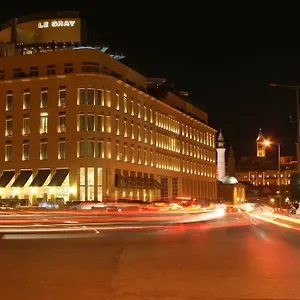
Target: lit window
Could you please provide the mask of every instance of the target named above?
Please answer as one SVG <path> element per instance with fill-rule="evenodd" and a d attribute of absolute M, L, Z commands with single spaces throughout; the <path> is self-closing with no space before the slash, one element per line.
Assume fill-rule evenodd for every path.
<path fill-rule="evenodd" d="M 86 103 L 85 96 L 85 89 L 78 89 L 78 104 L 80 105 L 84 105 Z"/>
<path fill-rule="evenodd" d="M 30 134 L 30 120 L 29 115 L 24 115 L 23 118 L 23 129 L 22 131 L 23 135 L 27 135 Z"/>
<path fill-rule="evenodd" d="M 12 159 L 12 145 L 10 142 L 6 144 L 5 147 L 5 161 L 11 161 Z"/>
<path fill-rule="evenodd" d="M 58 142 L 58 159 L 66 159 L 66 142 L 63 140 L 62 140 Z"/>
<path fill-rule="evenodd" d="M 66 116 L 64 112 L 60 114 L 58 118 L 58 132 L 61 133 L 66 132 Z"/>
<path fill-rule="evenodd" d="M 78 127 L 77 125 L 78 131 L 85 131 L 86 129 L 85 119 L 85 115 L 83 114 L 79 114 L 78 119 Z"/>
<path fill-rule="evenodd" d="M 127 108 L 128 110 L 127 104 L 128 106 L 127 101 L 127 94 L 125 94 L 123 95 L 124 103 L 124 113 L 127 113 Z"/>
<path fill-rule="evenodd" d="M 120 108 L 120 96 L 119 92 L 116 92 L 116 110 L 119 110 Z"/>
<path fill-rule="evenodd" d="M 107 107 L 111 107 L 111 91 L 110 90 L 106 90 L 106 105 Z"/>
<path fill-rule="evenodd" d="M 29 92 L 25 92 L 23 95 L 23 109 L 29 109 L 30 107 L 30 94 Z"/>
<path fill-rule="evenodd" d="M 49 91 L 45 90 L 41 92 L 41 100 L 40 107 L 43 108 L 47 108 L 48 106 L 48 92 Z"/>
<path fill-rule="evenodd" d="M 88 140 L 87 143 L 87 157 L 92 158 L 96 157 L 95 156 L 95 144 L 94 140 Z"/>
<path fill-rule="evenodd" d="M 22 160 L 24 161 L 28 161 L 29 159 L 29 143 L 28 141 L 24 141 L 22 147 Z"/>
<path fill-rule="evenodd" d="M 48 113 L 44 113 L 46 112 L 42 113 L 41 112 L 40 119 L 40 133 L 43 134 L 47 133 L 48 131 Z"/>
<path fill-rule="evenodd" d="M 6 130 L 5 135 L 8 136 L 12 136 L 13 132 L 13 125 L 12 121 L 13 122 L 11 117 L 8 117 L 6 120 Z"/>
<path fill-rule="evenodd" d="M 93 89 L 88 89 L 87 92 L 87 101 L 88 105 L 94 105 L 95 103 L 95 90 Z"/>
<path fill-rule="evenodd" d="M 61 87 L 63 88 L 59 89 L 58 100 L 58 106 L 61 107 L 65 107 L 66 105 L 66 92 L 65 88 Z"/>
<path fill-rule="evenodd" d="M 106 131 L 107 133 L 111 133 L 111 116 L 107 115 L 106 118 L 105 122 L 106 124 Z"/>
<path fill-rule="evenodd" d="M 87 118 L 87 131 L 94 131 L 95 129 L 95 119 L 94 115 L 89 114 Z"/>
<path fill-rule="evenodd" d="M 11 111 L 13 107 L 13 95 L 11 93 L 7 93 L 6 98 L 6 111 Z"/>
<path fill-rule="evenodd" d="M 48 149 L 47 145 L 47 141 L 42 141 L 40 145 L 40 160 L 47 160 L 48 156 L 48 152 L 47 147 Z"/>
<path fill-rule="evenodd" d="M 97 105 L 100 106 L 104 106 L 103 101 L 104 101 L 103 97 L 103 93 L 101 89 L 98 89 L 97 92 Z"/>
<path fill-rule="evenodd" d="M 84 139 L 81 139 L 78 144 L 78 157 L 83 158 L 85 157 L 85 143 Z"/>

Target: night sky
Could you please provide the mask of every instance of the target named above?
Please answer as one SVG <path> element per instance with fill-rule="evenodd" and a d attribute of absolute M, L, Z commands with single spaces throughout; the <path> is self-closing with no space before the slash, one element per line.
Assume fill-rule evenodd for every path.
<path fill-rule="evenodd" d="M 290 121 L 290 116 L 296 117 L 296 104 L 295 91 L 286 89 L 269 87 L 268 84 L 273 82 L 292 85 L 300 84 L 300 54 L 299 17 L 293 14 L 290 6 L 285 14 L 285 7 L 255 6 L 253 2 L 243 2 L 244 7 L 231 7 L 222 5 L 217 2 L 211 2 L 210 6 L 200 2 L 192 6 L 182 2 L 174 2 L 169 6 L 156 1 L 146 2 L 141 1 L 125 7 L 126 1 L 122 6 L 116 1 L 83 1 L 80 5 L 70 1 L 54 1 L 35 3 L 30 7 L 30 2 L 20 4 L 12 3 L 5 3 L 5 10 L 1 9 L 0 14 L 1 23 L 14 16 L 54 10 L 80 10 L 89 27 L 98 38 L 110 45 L 112 49 L 126 53 L 127 58 L 123 62 L 134 68 L 144 75 L 151 77 L 165 77 L 179 89 L 190 92 L 190 100 L 197 106 L 207 111 L 209 115 L 209 124 L 216 129 L 221 128 L 228 146 L 233 145 L 236 156 L 255 155 L 255 141 L 258 129 L 262 128 L 265 136 L 283 144 L 282 151 L 284 155 L 295 155 L 296 125 Z"/>

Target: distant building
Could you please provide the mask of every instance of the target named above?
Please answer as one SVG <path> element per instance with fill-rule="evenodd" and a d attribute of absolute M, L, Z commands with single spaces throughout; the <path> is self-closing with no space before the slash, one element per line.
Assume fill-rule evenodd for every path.
<path fill-rule="evenodd" d="M 280 184 L 281 195 L 286 195 L 283 197 L 289 197 L 290 189 L 291 178 L 296 168 L 296 161 L 290 156 L 280 156 L 280 175 L 278 168 L 278 157 L 272 158 L 272 156 L 267 154 L 272 149 L 277 150 L 276 147 L 271 148 L 266 146 L 264 137 L 260 128 L 256 142 L 256 156 L 248 157 L 242 157 L 237 163 L 237 167 L 236 176 L 239 181 L 247 186 L 247 196 L 249 199 L 251 192 L 253 199 L 273 197 L 279 194 L 279 182 Z"/>

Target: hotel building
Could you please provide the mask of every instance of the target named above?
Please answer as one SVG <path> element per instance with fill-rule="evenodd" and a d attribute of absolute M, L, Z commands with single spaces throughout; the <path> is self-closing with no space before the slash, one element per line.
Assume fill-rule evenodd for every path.
<path fill-rule="evenodd" d="M 125 198 L 149 200 L 164 198 L 169 200 L 182 196 L 206 200 L 217 200 L 215 130 L 207 125 L 207 114 L 172 93 L 168 93 L 164 99 L 157 99 L 147 93 L 147 79 L 143 76 L 120 62 L 122 55 L 113 53 L 105 46 L 83 47 L 81 19 L 73 13 L 63 12 L 55 14 L 23 17 L 6 24 L 0 34 L 0 134 L 1 138 L 0 151 L 0 192 L 2 198 L 29 199 L 32 204 L 36 204 L 40 199 L 49 199 L 65 201 L 78 199 L 83 200 L 99 200 Z"/>

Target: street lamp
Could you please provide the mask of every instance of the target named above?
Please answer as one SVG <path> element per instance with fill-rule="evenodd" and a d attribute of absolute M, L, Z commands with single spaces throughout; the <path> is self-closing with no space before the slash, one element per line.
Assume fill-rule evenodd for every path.
<path fill-rule="evenodd" d="M 280 162 L 281 154 L 281 144 L 279 143 L 275 143 L 268 140 L 265 140 L 264 143 L 264 145 L 268 147 L 268 146 L 275 145 L 277 146 L 277 150 L 278 156 L 277 155 L 278 163 L 278 182 L 279 200 L 279 207 L 281 211 L 281 160 Z"/>
<path fill-rule="evenodd" d="M 296 85 L 295 86 L 285 85 L 273 83 L 271 84 L 269 84 L 269 86 L 274 87 L 279 87 L 293 89 L 296 91 L 296 96 L 297 114 L 297 146 L 296 150 L 297 164 L 297 171 L 300 172 L 300 109 L 299 98 L 299 94 L 300 86 Z"/>

